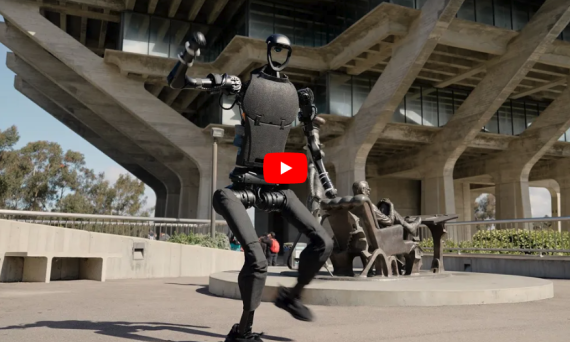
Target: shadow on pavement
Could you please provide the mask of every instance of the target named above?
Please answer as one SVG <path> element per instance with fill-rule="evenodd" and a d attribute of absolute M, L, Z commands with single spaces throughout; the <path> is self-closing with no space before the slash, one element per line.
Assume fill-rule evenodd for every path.
<path fill-rule="evenodd" d="M 30 324 L 12 326 L 4 327 L 0 327 L 0 330 L 14 330 L 21 329 L 40 328 L 44 327 L 53 329 L 72 330 L 91 330 L 96 334 L 133 340 L 135 341 L 156 342 L 168 342 L 171 340 L 165 340 L 153 337 L 150 337 L 137 334 L 138 332 L 151 331 L 167 330 L 179 332 L 191 335 L 205 336 L 225 339 L 226 335 L 200 330 L 196 329 L 209 329 L 209 327 L 166 323 L 116 322 L 100 322 L 69 320 L 67 321 L 41 321 Z M 294 341 L 287 338 L 263 335 L 263 339 L 285 342 Z M 190 340 L 184 342 L 198 342 Z"/>

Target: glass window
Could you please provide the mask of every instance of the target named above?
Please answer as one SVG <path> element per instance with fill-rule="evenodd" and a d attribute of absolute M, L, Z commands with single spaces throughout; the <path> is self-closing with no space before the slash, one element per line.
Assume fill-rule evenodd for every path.
<path fill-rule="evenodd" d="M 182 51 L 184 43 L 191 38 L 190 34 L 191 32 L 190 28 L 191 26 L 189 23 L 180 21 L 172 21 L 170 26 L 170 30 L 169 34 L 170 38 L 169 57 L 174 58 L 176 57 L 178 53 Z"/>
<path fill-rule="evenodd" d="M 527 128 L 531 125 L 538 116 L 539 112 L 538 111 L 538 104 L 535 102 L 526 102 L 525 106 L 526 118 L 526 122 Z"/>
<path fill-rule="evenodd" d="M 564 137 L 565 135 L 565 142 L 570 142 L 570 129 L 568 129 L 565 134 Z"/>
<path fill-rule="evenodd" d="M 493 15 L 493 7 L 492 0 L 478 0 L 475 2 L 476 8 L 476 21 L 485 24 L 489 25 L 493 25 L 494 24 Z"/>
<path fill-rule="evenodd" d="M 392 122 L 401 123 L 405 123 L 405 97 L 404 99 L 400 104 L 394 113 L 393 112 Z"/>
<path fill-rule="evenodd" d="M 415 8 L 415 1 L 413 0 L 392 0 L 392 3 L 399 5 L 408 7 L 413 8 Z"/>
<path fill-rule="evenodd" d="M 490 133 L 494 133 L 498 134 L 499 133 L 498 126 L 498 117 L 496 113 L 491 119 L 485 126 L 484 129 L 484 131 Z"/>
<path fill-rule="evenodd" d="M 566 27 L 563 32 L 563 39 L 566 41 L 570 41 L 570 25 Z"/>
<path fill-rule="evenodd" d="M 155 17 L 151 17 L 150 22 L 149 54 L 150 55 L 162 57 L 168 57 L 170 44 L 169 40 L 170 20 L 162 18 Z"/>
<path fill-rule="evenodd" d="M 498 111 L 499 119 L 499 134 L 513 135 L 513 124 L 511 114 L 510 101 L 507 101 L 504 105 L 500 107 Z"/>
<path fill-rule="evenodd" d="M 136 13 L 128 12 L 124 14 L 123 43 L 123 51 L 142 54 L 148 54 L 149 48 L 149 36 L 150 16 Z"/>
<path fill-rule="evenodd" d="M 327 75 L 325 74 L 316 80 L 316 84 L 313 86 L 313 90 L 315 97 L 315 104 L 317 107 L 317 113 L 328 113 L 330 112 L 327 106 L 327 88 L 326 84 L 327 80 Z"/>
<path fill-rule="evenodd" d="M 295 11 L 295 28 L 294 43 L 295 45 L 310 46 L 315 46 L 315 44 L 313 32 L 315 31 L 314 27 L 313 18 L 311 14 L 304 11 Z"/>
<path fill-rule="evenodd" d="M 422 123 L 422 101 L 421 86 L 412 86 L 408 92 L 406 96 L 406 123 L 410 124 L 414 124 L 421 125 Z"/>
<path fill-rule="evenodd" d="M 513 30 L 520 31 L 527 24 L 529 20 L 528 5 L 526 2 L 519 0 L 513 0 L 513 14 L 512 12 L 513 20 Z"/>
<path fill-rule="evenodd" d="M 370 79 L 367 77 L 358 76 L 354 76 L 352 83 L 352 111 L 353 115 L 356 115 L 370 92 Z"/>
<path fill-rule="evenodd" d="M 475 21 L 475 1 L 473 0 L 465 0 L 462 6 L 459 10 L 457 14 L 458 18 L 466 20 Z"/>
<path fill-rule="evenodd" d="M 495 26 L 510 29 L 512 28 L 511 15 L 511 0 L 494 0 L 495 25 Z"/>
<path fill-rule="evenodd" d="M 270 3 L 263 3 L 259 1 L 252 1 L 250 6 L 249 25 L 249 36 L 253 38 L 265 39 L 274 33 L 274 5 Z"/>
<path fill-rule="evenodd" d="M 522 133 L 526 128 L 525 113 L 524 102 L 520 101 L 512 101 L 512 111 L 514 135 L 518 135 Z"/>
<path fill-rule="evenodd" d="M 432 89 L 423 87 L 422 92 L 423 103 L 422 106 L 423 117 L 422 124 L 425 126 L 432 126 L 437 127 L 439 126 L 438 119 L 438 102 L 437 89 Z"/>
<path fill-rule="evenodd" d="M 460 90 L 453 90 L 453 104 L 454 110 L 453 112 L 454 114 L 458 112 L 458 110 L 466 99 L 468 95 L 468 93 L 464 91 Z"/>
<path fill-rule="evenodd" d="M 438 98 L 438 102 L 439 126 L 444 126 L 451 118 L 454 112 L 453 109 L 453 91 L 448 89 L 438 89 L 437 94 Z"/>
<path fill-rule="evenodd" d="M 425 4 L 428 1 L 426 0 L 416 0 L 416 7 L 417 9 L 421 9 Z"/>
<path fill-rule="evenodd" d="M 538 4 L 534 4 L 530 3 L 528 4 L 529 12 L 529 22 L 538 11 L 540 7 L 540 5 Z"/>
<path fill-rule="evenodd" d="M 331 73 L 329 75 L 329 93 L 330 97 L 329 100 L 330 114 L 334 114 L 344 116 L 352 116 L 351 105 L 352 107 L 351 94 L 351 77 L 347 75 Z"/>
<path fill-rule="evenodd" d="M 275 5 L 275 12 L 274 33 L 282 34 L 288 37 L 294 42 L 295 22 L 295 14 L 293 9 L 291 6 L 287 6 Z M 264 39 L 268 38 L 266 36 Z"/>

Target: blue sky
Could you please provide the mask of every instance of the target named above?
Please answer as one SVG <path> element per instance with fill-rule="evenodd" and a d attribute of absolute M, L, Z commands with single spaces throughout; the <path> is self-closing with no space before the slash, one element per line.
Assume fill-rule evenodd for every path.
<path fill-rule="evenodd" d="M 14 75 L 6 66 L 6 54 L 9 50 L 0 43 L 0 130 L 15 124 L 19 130 L 21 137 L 18 147 L 32 141 L 43 140 L 58 142 L 65 151 L 69 149 L 83 153 L 86 158 L 87 166 L 99 172 L 105 172 L 109 180 L 114 182 L 120 174 L 129 172 L 109 158 L 95 147 L 73 132 L 31 101 L 14 89 Z M 545 188 L 531 188 L 531 208 L 533 217 L 542 217 L 546 215 L 551 215 L 551 199 L 550 194 Z M 150 207 L 154 206 L 156 198 L 154 191 L 146 186 L 147 203 Z M 0 23 L 4 19 L 0 15 Z"/>

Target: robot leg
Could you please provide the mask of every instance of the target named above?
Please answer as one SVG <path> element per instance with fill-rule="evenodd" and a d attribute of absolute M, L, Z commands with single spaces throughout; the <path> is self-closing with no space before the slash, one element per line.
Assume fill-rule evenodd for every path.
<path fill-rule="evenodd" d="M 310 242 L 301 254 L 299 264 L 299 276 L 298 281 L 301 286 L 309 284 L 314 277 L 324 265 L 332 252 L 333 247 L 333 243 L 332 239 L 318 221 L 297 197 L 293 191 L 289 190 L 284 190 L 283 192 L 287 198 L 286 203 L 282 209 L 282 214 L 284 218 L 302 233 L 308 237 Z"/>
<path fill-rule="evenodd" d="M 263 252 L 254 228 L 244 206 L 231 189 L 219 189 L 214 193 L 213 200 L 213 205 L 216 212 L 223 216 L 231 230 L 240 243 L 244 251 L 245 258 L 245 262 L 238 278 L 238 282 L 243 304 L 243 310 L 242 319 L 239 326 L 240 334 L 251 332 L 251 326 L 253 323 L 253 311 L 260 305 L 262 292 L 265 285 L 267 274 L 267 260 Z"/>

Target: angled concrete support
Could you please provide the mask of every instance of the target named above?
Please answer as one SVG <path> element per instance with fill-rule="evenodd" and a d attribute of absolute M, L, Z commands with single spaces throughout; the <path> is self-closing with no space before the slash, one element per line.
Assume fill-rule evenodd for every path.
<path fill-rule="evenodd" d="M 413 168 L 419 169 L 425 181 L 440 194 L 453 194 L 452 182 L 443 180 L 452 176 L 456 161 L 470 143 L 506 100 L 533 66 L 547 50 L 555 39 L 570 21 L 570 2 L 563 0 L 547 0 L 521 32 L 508 47 L 506 53 L 488 62 L 487 74 L 464 102 L 451 119 L 435 137 L 430 144 L 421 150 L 400 157 L 411 162 Z M 528 191 L 528 184 L 513 185 L 511 180 L 501 175 L 497 194 L 501 198 L 525 195 Z M 508 210 L 509 215 L 526 215 L 529 209 L 527 200 L 521 200 L 517 209 Z M 387 170 L 398 170 L 398 158 L 382 165 Z M 454 203 L 445 199 L 428 201 L 432 203 Z M 504 197 L 498 193 L 505 193 Z M 448 212 L 452 209 L 446 208 Z"/>
<path fill-rule="evenodd" d="M 570 96 L 570 88 L 566 88 L 529 127 L 518 138 L 511 141 L 507 149 L 484 160 L 477 160 L 461 167 L 465 169 L 491 175 L 496 185 L 497 219 L 520 218 L 527 218 L 531 216 L 529 185 L 529 177 L 532 168 L 557 141 L 560 136 L 570 128 L 570 104 L 568 100 Z"/>
<path fill-rule="evenodd" d="M 350 194 L 352 182 L 365 179 L 365 167 L 368 153 L 387 124 L 391 120 L 392 115 L 426 62 L 459 9 L 464 0 L 428 0 L 419 15 L 412 23 L 406 36 L 394 46 L 393 57 L 371 91 L 358 113 L 353 119 L 345 134 L 336 141 L 329 143 L 327 155 L 331 157 L 336 169 L 337 175 L 336 185 L 340 195 L 344 196 Z"/>
<path fill-rule="evenodd" d="M 0 13 L 11 23 L 9 32 L 0 36 L 16 36 L 11 43 L 18 45 L 33 43 L 40 46 L 68 67 L 72 77 L 83 79 L 81 92 L 67 88 L 76 98 L 127 136 L 132 137 L 135 142 L 151 155 L 176 173 L 185 188 L 187 183 L 193 185 L 193 176 L 203 172 L 211 162 L 211 157 L 207 148 L 208 144 L 207 137 L 200 129 L 156 98 L 149 96 L 142 82 L 127 78 L 120 74 L 115 67 L 107 64 L 103 60 L 41 16 L 36 3 L 23 2 L 10 0 L 1 0 L 0 5 Z M 208 207 L 192 208 L 181 206 L 180 216 L 185 217 L 208 217 Z M 32 56 L 16 52 L 24 59 Z M 55 80 L 59 84 L 65 80 Z"/>
<path fill-rule="evenodd" d="M 30 65 L 12 53 L 7 54 L 7 66 L 20 77 L 25 80 L 46 97 L 93 132 L 101 137 L 105 141 L 113 146 L 131 159 L 164 184 L 172 195 L 170 203 L 172 207 L 164 213 L 170 217 L 178 217 L 179 204 L 178 199 L 181 185 L 177 175 L 170 170 L 161 165 L 138 146 L 105 121 L 100 118 L 96 114 L 35 69 Z"/>
<path fill-rule="evenodd" d="M 162 199 L 166 197 L 167 191 L 165 185 L 148 172 L 142 168 L 133 160 L 127 155 L 121 151 L 117 150 L 118 146 L 96 134 L 92 130 L 59 106 L 25 81 L 20 76 L 16 76 L 15 81 L 15 88 L 25 96 L 31 100 L 59 121 L 89 142 L 146 184 L 156 193 L 157 199 L 155 207 L 155 217 L 164 217 L 166 210 L 166 204 Z"/>
<path fill-rule="evenodd" d="M 59 37 L 58 43 L 46 44 L 46 39 L 41 39 L 36 35 L 27 36 L 12 26 L 8 28 L 3 23 L 0 27 L 0 40 L 14 51 L 23 59 L 37 68 L 47 77 L 107 122 L 132 140 L 155 159 L 177 174 L 184 187 L 197 186 L 191 176 L 199 172 L 196 163 L 174 140 L 182 136 L 186 144 L 184 150 L 200 155 L 202 132 L 191 123 L 153 97 L 149 97 L 142 84 L 125 78 L 108 66 L 98 57 L 68 36 Z M 52 31 L 56 37 L 63 33 L 40 15 L 36 20 L 16 20 L 21 23 L 28 23 L 31 27 L 26 33 L 44 30 Z M 177 217 L 194 217 L 198 216 L 196 207 L 189 207 L 180 203 L 178 209 Z M 5 5 L 10 1 L 4 1 L 1 8 L 5 13 L 4 8 L 12 9 L 18 14 L 26 8 L 28 14 L 34 13 L 29 4 L 16 4 L 17 9 Z M 51 55 L 36 43 L 40 43 L 52 48 Z M 89 79 L 86 75 L 97 78 L 99 83 Z M 187 191 L 182 197 L 182 203 L 185 196 L 193 196 Z M 181 131 L 188 127 L 189 131 Z M 170 199 L 168 204 L 174 204 Z"/>

